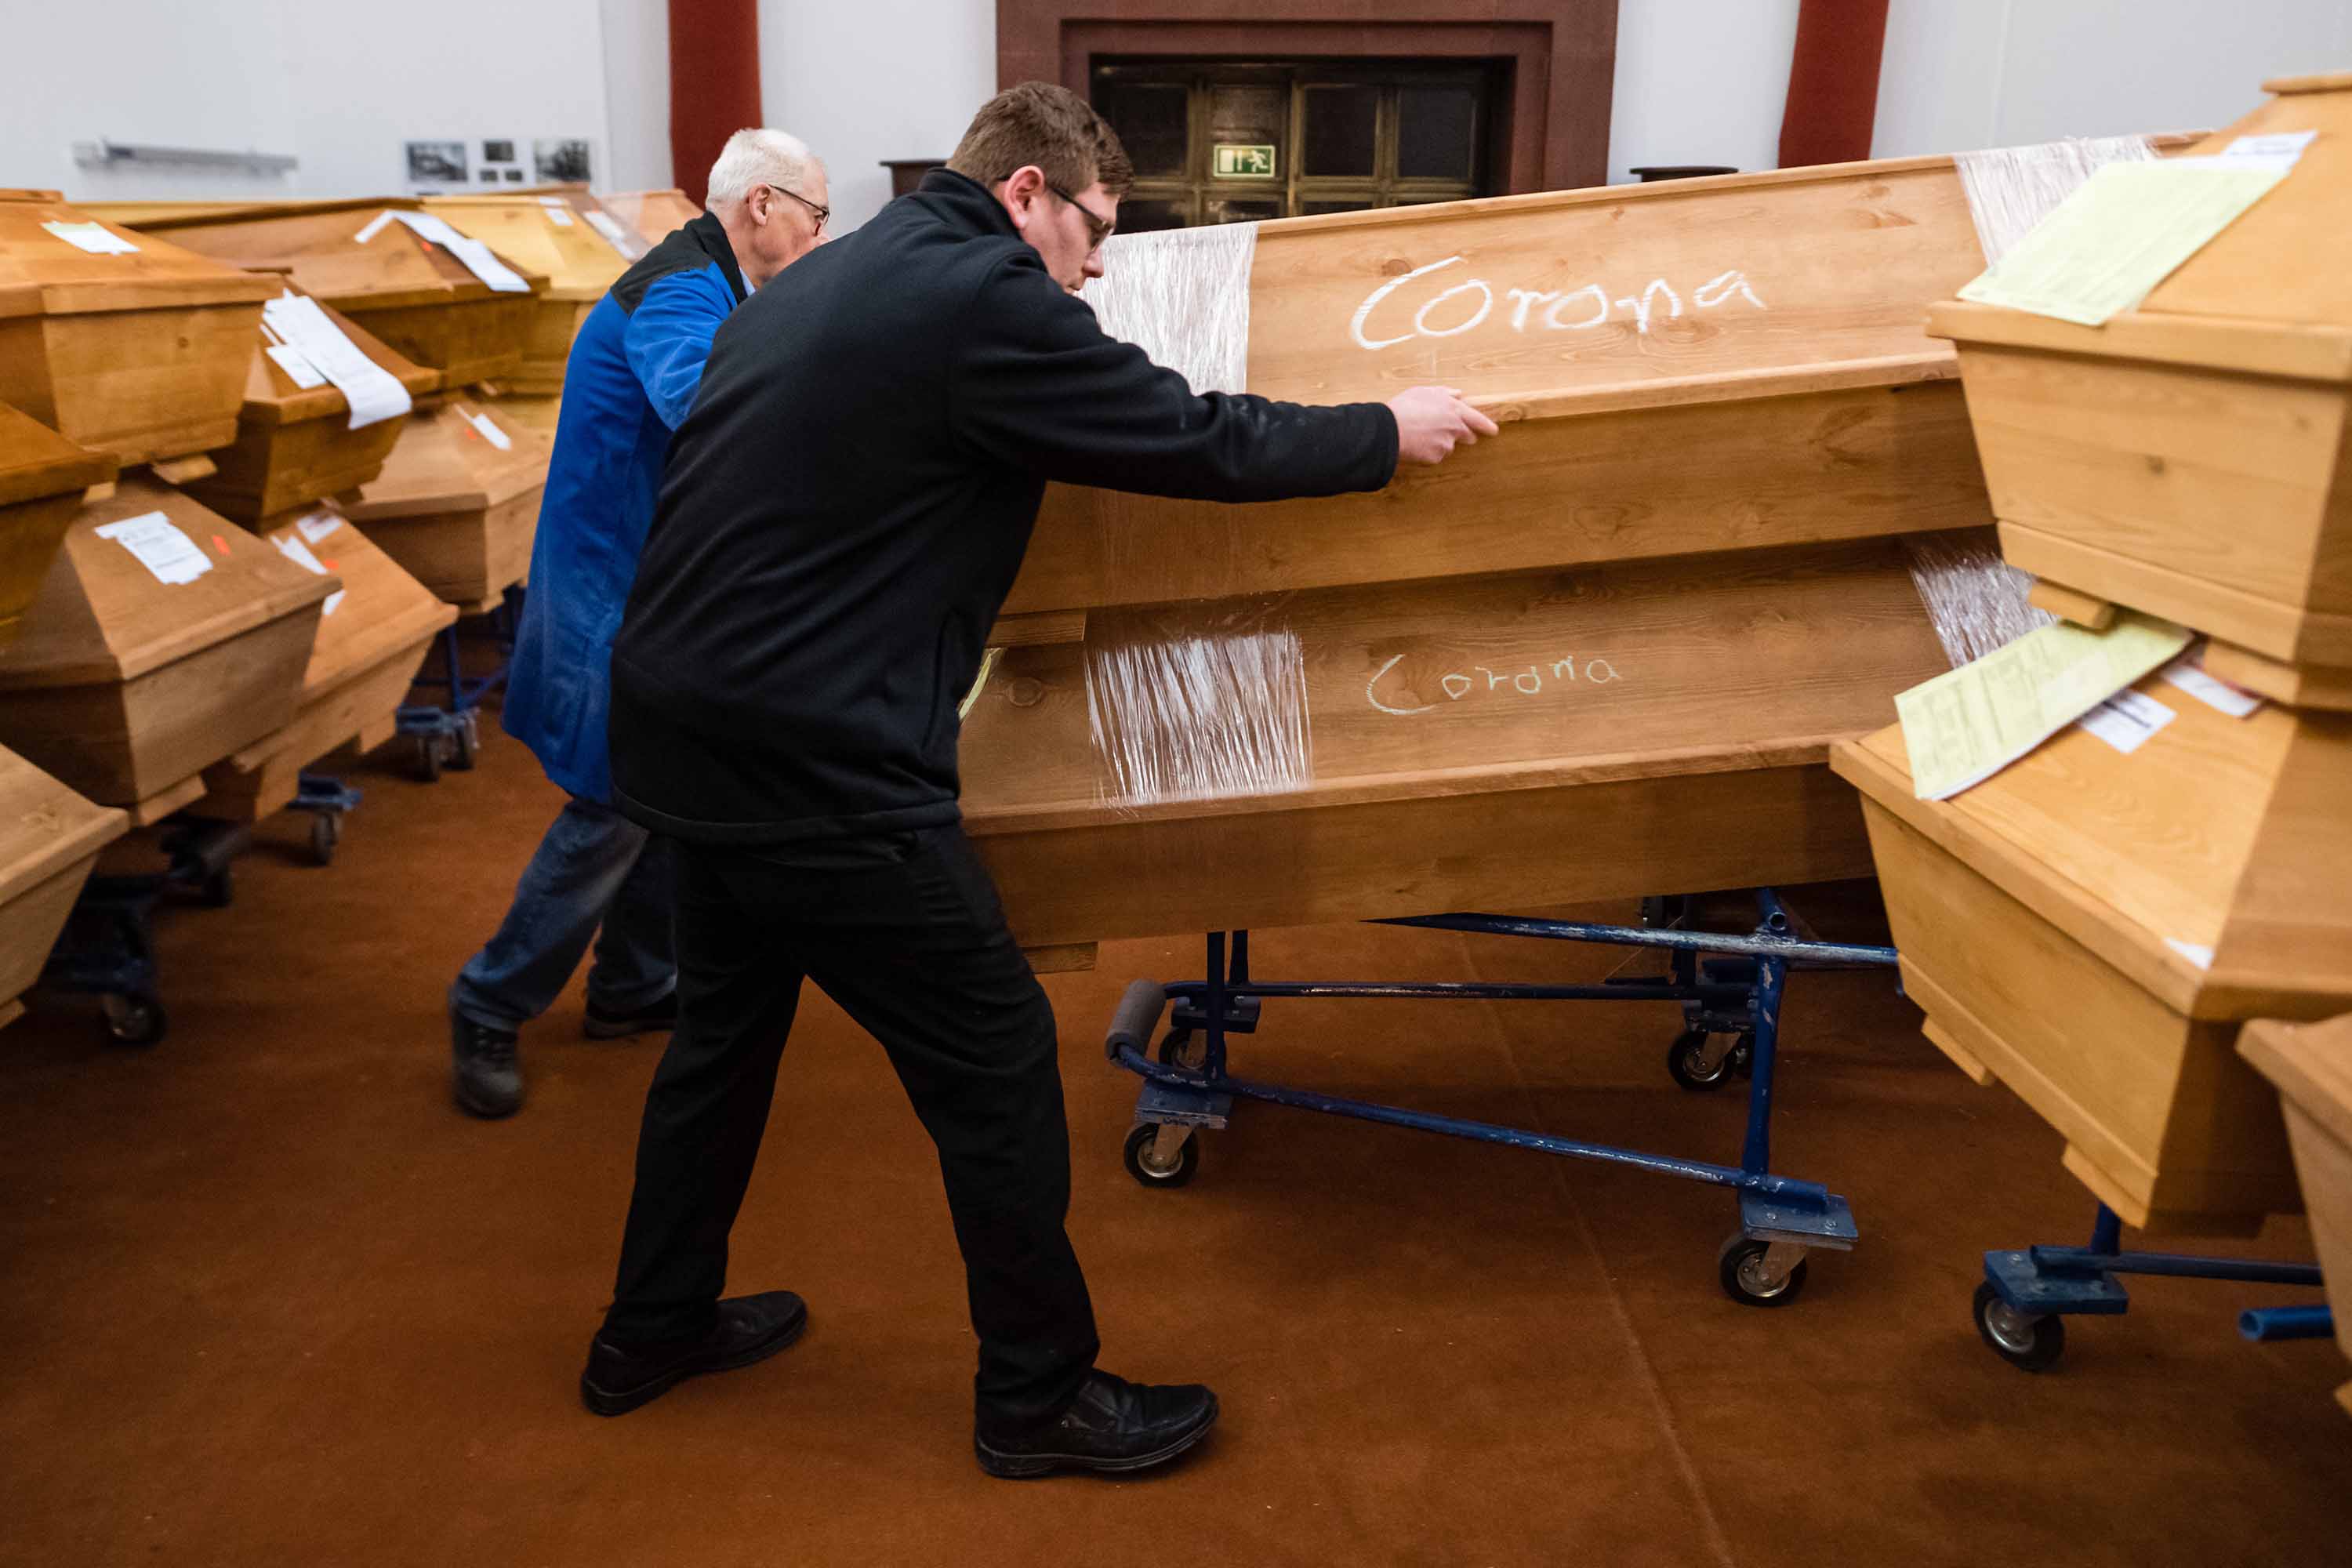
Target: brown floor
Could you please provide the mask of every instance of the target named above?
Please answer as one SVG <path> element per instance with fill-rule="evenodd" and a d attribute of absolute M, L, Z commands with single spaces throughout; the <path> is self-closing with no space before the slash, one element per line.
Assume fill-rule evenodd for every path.
<path fill-rule="evenodd" d="M 2076 1239 L 2090 1215 L 2050 1132 L 2003 1091 L 1978 1091 L 1936 1057 L 1883 977 L 1804 976 L 1791 999 L 1777 1164 L 1849 1194 L 1865 1232 L 1860 1250 L 1816 1261 L 1804 1300 L 1776 1313 L 1731 1305 L 1713 1280 L 1733 1206 L 1718 1190 L 1256 1106 L 1211 1139 L 1190 1190 L 1145 1192 L 1118 1166 L 1135 1086 L 1099 1058 L 1099 1028 L 1127 979 L 1196 967 L 1191 942 L 1109 947 L 1097 972 L 1048 980 L 1064 1026 L 1077 1195 L 1072 1221 L 1116 1370 L 1217 1385 L 1225 1420 L 1196 1458 L 1153 1479 L 985 1479 L 966 1447 L 971 1340 L 935 1164 L 877 1048 L 821 1000 L 803 1010 L 762 1167 L 736 1235 L 736 1288 L 794 1287 L 813 1303 L 807 1340 L 762 1368 L 697 1383 L 618 1422 L 583 1414 L 572 1384 L 609 1282 L 641 1095 L 658 1047 L 583 1042 L 577 987 L 525 1040 L 532 1101 L 512 1122 L 471 1122 L 446 1102 L 443 986 L 494 921 L 556 797 L 516 743 L 492 736 L 480 770 L 424 788 L 385 762 L 353 775 L 369 793 L 332 869 L 301 863 L 296 822 L 267 825 L 227 910 L 172 910 L 161 927 L 172 1035 L 149 1053 L 102 1047 L 85 1002 L 50 998 L 0 1037 L 0 1251 L 12 1299 L 0 1394 L 0 1560 L 11 1563 L 1604 1563 L 1612 1564 L 2352 1563 L 2352 1428 L 2329 1395 L 2347 1370 L 2331 1343 L 2248 1346 L 2231 1330 L 2239 1308 L 2294 1292 L 2151 1280 L 2126 1319 L 2081 1323 L 2061 1368 L 2028 1378 L 1982 1350 L 1968 1320 L 1983 1247 Z M 1720 1160 L 1737 1157 L 1739 1100 L 1684 1095 L 1663 1078 L 1667 1008 L 1322 1002 L 1281 1007 L 1239 1059 L 1257 1075 Z M 1456 977 L 1601 973 L 1617 956 L 1370 927 L 1266 937 L 1258 973 Z M 2263 1250 L 2291 1257 L 2305 1238 L 2283 1224 Z"/>

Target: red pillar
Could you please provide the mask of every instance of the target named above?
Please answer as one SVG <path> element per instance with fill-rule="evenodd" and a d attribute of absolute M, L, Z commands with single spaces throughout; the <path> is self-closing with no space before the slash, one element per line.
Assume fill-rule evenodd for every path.
<path fill-rule="evenodd" d="M 1801 0 L 1779 152 L 1780 167 L 1790 167 L 1862 160 L 1870 156 L 1888 0 Z"/>
<path fill-rule="evenodd" d="M 707 175 L 727 137 L 736 130 L 763 123 L 758 45 L 757 0 L 668 0 L 671 104 L 670 121 L 674 182 L 698 206 L 705 200 Z"/>

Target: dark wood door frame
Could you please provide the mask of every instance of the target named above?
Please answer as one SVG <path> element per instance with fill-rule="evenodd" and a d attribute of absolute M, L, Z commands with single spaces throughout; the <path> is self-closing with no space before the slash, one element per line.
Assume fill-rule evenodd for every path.
<path fill-rule="evenodd" d="M 1090 60 L 1097 55 L 1292 58 L 1505 58 L 1512 62 L 1512 88 L 1499 129 L 1507 190 L 1519 192 L 1605 184 L 1618 0 L 1262 0 L 1246 19 L 1234 17 L 1237 0 L 997 0 L 999 86 L 1035 79 L 1059 82 L 1084 95 L 1088 90 Z"/>

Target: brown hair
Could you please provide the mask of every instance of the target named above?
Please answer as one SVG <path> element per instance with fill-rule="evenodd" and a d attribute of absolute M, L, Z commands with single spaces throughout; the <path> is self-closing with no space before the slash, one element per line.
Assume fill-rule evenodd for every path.
<path fill-rule="evenodd" d="M 1134 169 L 1115 132 L 1082 97 L 1058 85 L 1030 80 L 1001 92 L 977 112 L 946 166 L 982 184 L 993 186 L 1024 165 L 1038 165 L 1049 183 L 1076 195 L 1099 179 L 1108 195 L 1122 196 L 1133 183 Z"/>

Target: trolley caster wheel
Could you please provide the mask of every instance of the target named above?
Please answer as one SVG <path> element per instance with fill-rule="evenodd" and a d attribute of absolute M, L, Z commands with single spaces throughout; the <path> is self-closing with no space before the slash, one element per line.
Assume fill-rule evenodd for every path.
<path fill-rule="evenodd" d="M 421 781 L 427 784 L 438 782 L 443 770 L 440 736 L 431 734 L 422 734 L 417 737 L 417 755 L 418 773 Z"/>
<path fill-rule="evenodd" d="M 2066 1344 L 2063 1317 L 2025 1312 L 2010 1306 L 1989 1280 L 1978 1285 L 1973 1300 L 1973 1316 L 1979 1334 L 1988 1347 L 2011 1364 L 2029 1373 L 2043 1371 L 2060 1359 Z"/>
<path fill-rule="evenodd" d="M 1129 1173 L 1144 1186 L 1169 1190 L 1188 1184 L 1198 1165 L 1198 1139 L 1188 1132 L 1170 1163 L 1163 1168 L 1157 1161 L 1156 1149 L 1160 1124 L 1148 1123 L 1136 1127 L 1129 1134 L 1124 1146 L 1123 1163 Z"/>
<path fill-rule="evenodd" d="M 1667 1051 L 1666 1068 L 1675 1083 L 1688 1092 L 1712 1091 L 1725 1086 L 1736 1070 L 1734 1058 L 1744 1048 L 1740 1043 L 1728 1047 L 1710 1064 L 1708 1060 L 1708 1045 L 1712 1037 L 1705 1030 L 1688 1030 L 1677 1036 Z M 1751 1037 L 1741 1035 L 1740 1042 L 1748 1042 Z"/>
<path fill-rule="evenodd" d="M 234 890 L 231 868 L 224 865 L 220 869 L 207 873 L 198 887 L 198 900 L 202 907 L 213 909 L 228 908 L 233 903 Z"/>
<path fill-rule="evenodd" d="M 102 999 L 107 1032 L 111 1042 L 129 1047 L 149 1047 L 162 1041 L 167 1026 L 167 1017 L 162 1004 L 155 997 L 142 994 L 108 994 Z"/>
<path fill-rule="evenodd" d="M 1173 1028 L 1163 1037 L 1157 1048 L 1157 1058 L 1162 1065 L 1191 1072 L 1201 1072 L 1206 1066 L 1206 1041 L 1187 1028 Z"/>
<path fill-rule="evenodd" d="M 471 771 L 475 766 L 479 746 L 478 730 L 474 714 L 469 711 L 464 715 L 453 735 L 453 752 L 447 765 L 454 771 Z"/>
<path fill-rule="evenodd" d="M 341 836 L 340 816 L 332 813 L 320 813 L 312 817 L 310 831 L 310 852 L 315 862 L 321 867 L 331 865 Z"/>
<path fill-rule="evenodd" d="M 1807 1263 L 1801 1255 L 1803 1248 L 1789 1243 L 1801 1256 L 1783 1266 L 1771 1258 L 1774 1245 L 1736 1231 L 1725 1243 L 1718 1253 L 1718 1279 L 1727 1295 L 1738 1303 L 1764 1309 L 1788 1306 L 1801 1295 L 1807 1277 Z"/>

